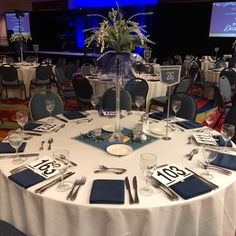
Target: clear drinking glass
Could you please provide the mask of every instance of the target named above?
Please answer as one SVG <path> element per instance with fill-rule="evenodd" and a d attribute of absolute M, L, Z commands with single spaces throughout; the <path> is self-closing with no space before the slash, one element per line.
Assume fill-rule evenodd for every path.
<path fill-rule="evenodd" d="M 65 150 L 58 150 L 53 152 L 53 158 L 54 168 L 58 170 L 60 174 L 61 178 L 61 180 L 59 184 L 57 186 L 57 190 L 60 191 L 66 191 L 72 187 L 72 182 L 68 181 L 64 181 L 63 176 L 63 174 L 67 171 L 70 166 L 69 153 L 69 151 Z"/>
<path fill-rule="evenodd" d="M 45 101 L 45 105 L 46 109 L 50 114 L 50 119 L 48 121 L 49 123 L 53 123 L 54 120 L 51 118 L 52 111 L 55 109 L 55 101 L 52 99 L 46 99 Z"/>
<path fill-rule="evenodd" d="M 210 130 L 210 126 L 214 121 L 216 113 L 215 111 L 207 111 L 209 112 L 205 112 L 205 120 L 207 124 L 208 128 L 208 132 Z"/>
<path fill-rule="evenodd" d="M 91 103 L 93 106 L 95 111 L 97 104 L 98 106 L 99 101 L 99 97 L 95 95 L 92 95 L 91 98 Z"/>
<path fill-rule="evenodd" d="M 25 161 L 25 158 L 20 157 L 18 153 L 18 150 L 21 145 L 23 141 L 24 137 L 23 131 L 20 129 L 16 129 L 18 130 L 12 130 L 8 132 L 8 140 L 10 144 L 14 149 L 15 147 L 16 153 L 16 158 L 14 158 L 13 163 L 16 164 L 20 164 Z"/>
<path fill-rule="evenodd" d="M 28 113 L 23 111 L 17 111 L 16 114 L 16 120 L 21 127 L 22 127 L 22 131 L 24 132 L 24 126 L 28 121 Z"/>
<path fill-rule="evenodd" d="M 221 128 L 221 130 L 222 138 L 223 138 L 225 142 L 225 146 L 224 151 L 227 152 L 227 147 L 226 149 L 228 141 L 230 141 L 233 136 L 234 136 L 235 130 L 235 126 L 231 124 L 223 124 Z"/>
<path fill-rule="evenodd" d="M 179 110 L 180 110 L 181 106 L 181 100 L 172 100 L 171 106 L 172 104 L 172 109 L 174 112 L 175 113 L 174 120 L 176 119 L 176 115 Z"/>
<path fill-rule="evenodd" d="M 141 153 L 140 163 L 140 167 L 143 172 L 145 177 L 146 177 L 146 185 L 144 187 L 140 189 L 140 193 L 145 196 L 149 196 L 153 194 L 154 192 L 153 187 L 152 189 L 149 185 L 148 177 L 151 177 L 153 168 L 156 166 L 157 156 L 155 154 L 151 153 L 143 153 L 142 155 Z"/>
<path fill-rule="evenodd" d="M 144 97 L 142 96 L 135 96 L 135 103 L 138 109 L 139 112 L 140 109 L 140 105 L 141 107 L 144 103 Z"/>

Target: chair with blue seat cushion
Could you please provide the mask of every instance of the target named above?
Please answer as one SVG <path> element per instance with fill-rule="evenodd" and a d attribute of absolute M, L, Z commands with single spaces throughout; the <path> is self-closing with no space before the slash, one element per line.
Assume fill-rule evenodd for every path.
<path fill-rule="evenodd" d="M 0 220 L 0 236 L 26 236 L 26 234 L 25 234 L 16 228 L 12 225 L 2 220 Z"/>
<path fill-rule="evenodd" d="M 8 98 L 8 88 L 10 89 L 14 88 L 15 89 L 20 89 L 21 95 L 21 100 L 23 97 L 23 91 L 26 98 L 26 94 L 25 85 L 23 81 L 18 79 L 18 75 L 17 70 L 13 65 L 5 64 L 4 64 L 0 67 L 0 71 L 1 83 L 2 89 L 6 88 L 5 89 L 6 98 Z"/>
<path fill-rule="evenodd" d="M 132 99 L 132 108 L 136 106 L 135 103 L 135 98 L 136 96 L 140 96 L 144 97 L 145 102 L 144 105 L 144 107 L 146 103 L 146 99 L 148 92 L 149 87 L 147 82 L 146 81 L 146 80 L 139 78 L 134 78 L 134 79 L 127 80 L 129 81 L 125 84 L 125 88 L 129 93 Z"/>
<path fill-rule="evenodd" d="M 45 87 L 46 85 L 46 89 L 49 90 L 51 89 L 51 83 L 53 80 L 53 74 L 52 67 L 50 65 L 46 64 L 40 64 L 36 69 L 36 79 L 31 80 L 30 85 L 30 98 L 31 96 L 31 90 L 34 89 L 34 93 L 36 88 L 36 87 L 40 87 L 44 86 Z"/>
<path fill-rule="evenodd" d="M 116 109 L 116 90 L 114 87 L 109 89 L 103 94 L 102 101 L 102 109 L 106 110 L 115 111 Z M 124 89 L 121 89 L 120 92 L 120 108 L 121 110 L 125 110 L 129 111 L 131 110 L 132 100 L 132 99 L 128 91 Z"/>
<path fill-rule="evenodd" d="M 29 104 L 29 109 L 31 118 L 33 121 L 36 120 L 44 118 L 49 116 L 49 112 L 46 110 L 45 103 L 46 99 L 53 99 L 55 102 L 55 107 L 53 111 L 52 110 L 52 115 L 62 114 L 64 111 L 63 101 L 59 95 L 51 91 L 47 91 L 49 92 L 43 92 L 34 94 L 31 98 Z"/>

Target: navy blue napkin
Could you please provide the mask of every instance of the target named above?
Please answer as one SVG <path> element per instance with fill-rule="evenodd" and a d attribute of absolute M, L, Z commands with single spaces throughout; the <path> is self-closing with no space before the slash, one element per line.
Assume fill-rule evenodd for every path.
<path fill-rule="evenodd" d="M 86 118 L 87 116 L 82 113 L 78 111 L 69 111 L 71 112 L 67 112 L 63 113 L 64 116 L 69 119 L 73 119 Z"/>
<path fill-rule="evenodd" d="M 222 153 L 218 153 L 217 156 L 214 161 L 211 162 L 212 165 L 214 165 L 229 169 L 234 170 L 236 170 L 236 156 L 229 154 Z"/>
<path fill-rule="evenodd" d="M 162 113 L 153 113 L 149 114 L 149 117 L 157 120 L 162 120 L 166 118 L 166 114 Z"/>
<path fill-rule="evenodd" d="M 185 179 L 184 180 L 183 182 L 179 182 L 169 187 L 174 191 L 180 196 L 185 199 L 187 199 L 203 194 L 211 191 L 212 189 L 205 183 L 195 176 L 193 175 Z"/>
<path fill-rule="evenodd" d="M 176 124 L 186 129 L 190 129 L 199 128 L 203 127 L 204 125 L 195 121 L 182 121 L 180 122 L 176 122 Z"/>
<path fill-rule="evenodd" d="M 222 136 L 218 135 L 217 135 L 213 136 L 213 137 L 219 146 L 225 146 L 225 141 Z M 228 141 L 226 146 L 228 147 L 232 147 L 232 145 L 231 141 Z"/>
<path fill-rule="evenodd" d="M 29 170 L 28 168 L 24 170 L 11 175 L 8 178 L 12 181 L 24 188 L 28 188 L 32 186 L 45 180 L 45 178 L 38 174 L 34 172 L 30 169 Z"/>
<path fill-rule="evenodd" d="M 24 126 L 24 130 L 30 131 L 34 131 L 34 129 L 42 125 L 43 124 L 35 123 L 29 123 Z"/>
<path fill-rule="evenodd" d="M 94 180 L 93 182 L 89 203 L 106 204 L 123 204 L 124 202 L 124 180 L 118 180 L 100 179 L 96 179 L 98 180 Z"/>
<path fill-rule="evenodd" d="M 4 143 L 0 143 L 0 153 L 14 153 L 16 152 L 15 148 L 12 147 L 9 143 L 3 142 Z M 20 147 L 19 146 L 18 152 L 23 152 L 25 148 L 26 144 L 26 142 L 23 142 Z"/>

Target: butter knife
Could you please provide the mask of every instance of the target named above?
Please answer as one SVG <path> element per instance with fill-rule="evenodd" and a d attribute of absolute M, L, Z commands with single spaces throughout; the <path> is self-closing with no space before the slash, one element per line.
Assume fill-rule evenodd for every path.
<path fill-rule="evenodd" d="M 56 115 L 52 117 L 54 117 L 55 118 L 66 123 L 69 121 L 67 120 L 62 118 Z"/>
<path fill-rule="evenodd" d="M 19 157 L 33 157 L 41 155 L 38 153 L 30 153 L 28 154 L 19 154 Z M 0 159 L 9 158 L 15 158 L 18 156 L 15 154 L 13 155 L 0 155 Z"/>
<path fill-rule="evenodd" d="M 127 191 L 128 189 L 129 196 L 129 200 L 130 204 L 134 204 L 134 199 L 133 199 L 130 187 L 130 185 L 128 177 L 125 177 L 125 184 Z"/>
<path fill-rule="evenodd" d="M 51 187 L 52 187 L 61 181 L 61 177 L 59 177 L 57 178 L 45 185 L 35 190 L 35 193 L 37 193 L 41 194 Z M 63 179 L 65 179 L 73 175 L 74 174 L 76 173 L 74 172 L 69 172 L 63 175 Z"/>
<path fill-rule="evenodd" d="M 137 178 L 135 175 L 133 178 L 133 185 L 135 192 L 135 196 L 134 201 L 135 203 L 139 203 L 138 190 L 137 182 Z"/>

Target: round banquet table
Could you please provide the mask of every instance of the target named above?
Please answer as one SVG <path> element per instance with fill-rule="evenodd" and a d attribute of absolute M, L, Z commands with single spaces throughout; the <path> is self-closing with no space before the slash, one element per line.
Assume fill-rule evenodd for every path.
<path fill-rule="evenodd" d="M 77 177 L 87 176 L 86 184 L 80 189 L 77 198 L 74 202 L 66 200 L 69 191 L 65 192 L 58 192 L 55 186 L 40 195 L 33 191 L 39 187 L 44 185 L 47 181 L 38 184 L 27 189 L 22 188 L 9 180 L 10 170 L 16 167 L 9 158 L 1 159 L 0 176 L 0 218 L 12 224 L 30 236 L 130 236 L 175 236 L 206 236 L 230 236 L 234 235 L 236 224 L 236 171 L 230 177 L 214 171 L 214 178 L 212 181 L 220 187 L 208 193 L 187 200 L 171 201 L 161 192 L 147 197 L 139 194 L 140 204 L 129 205 L 128 191 L 125 189 L 125 204 L 89 204 L 89 198 L 92 184 L 95 179 L 123 179 L 127 176 L 131 180 L 136 174 L 139 188 L 145 185 L 145 180 L 139 165 L 140 153 L 151 152 L 157 154 L 157 164 L 174 163 L 200 172 L 196 159 L 201 155 L 201 149 L 191 162 L 184 156 L 191 151 L 195 145 L 187 143 L 192 130 L 182 132 L 177 129 L 170 133 L 171 141 L 165 141 L 160 139 L 138 149 L 126 156 L 120 157 L 111 155 L 104 150 L 92 147 L 73 138 L 96 127 L 101 127 L 108 124 L 114 124 L 115 119 L 98 116 L 96 111 L 90 111 L 89 117 L 94 118 L 91 122 L 78 124 L 72 119 L 61 129 L 57 132 L 46 133 L 41 136 L 35 136 L 27 142 L 25 153 L 40 152 L 40 157 L 47 155 L 52 157 L 53 151 L 60 149 L 66 149 L 70 151 L 70 157 L 78 166 L 71 168 L 77 173 L 66 180 L 74 181 Z M 94 171 L 102 164 L 109 166 L 127 168 L 127 172 L 121 175 L 109 174 L 95 174 Z M 121 127 L 133 128 L 140 117 L 141 113 L 134 112 L 121 119 Z M 52 151 L 47 150 L 47 142 L 49 137 L 53 137 Z M 45 140 L 44 150 L 39 152 L 40 143 Z M 163 121 L 151 125 L 164 126 Z M 30 157 L 27 161 L 32 161 L 34 157 Z M 58 124 L 62 121 L 55 120 Z"/>

